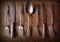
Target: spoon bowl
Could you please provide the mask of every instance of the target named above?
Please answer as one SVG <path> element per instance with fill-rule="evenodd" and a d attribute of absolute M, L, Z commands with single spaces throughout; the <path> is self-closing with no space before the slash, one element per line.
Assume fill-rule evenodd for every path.
<path fill-rule="evenodd" d="M 26 12 L 29 14 L 33 14 L 34 10 L 32 2 L 28 1 L 26 6 L 27 8 L 26 7 Z"/>

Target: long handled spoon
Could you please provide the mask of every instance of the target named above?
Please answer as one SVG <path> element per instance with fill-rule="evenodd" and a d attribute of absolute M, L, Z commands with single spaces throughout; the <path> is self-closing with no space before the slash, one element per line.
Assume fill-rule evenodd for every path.
<path fill-rule="evenodd" d="M 50 11 L 51 15 L 50 13 L 51 21 L 51 22 L 48 28 L 50 37 L 51 38 L 55 37 L 54 36 L 53 25 L 53 6 L 51 2 L 50 7 Z"/>
<path fill-rule="evenodd" d="M 30 16 L 33 12 L 33 6 L 31 1 L 28 6 L 28 10 L 27 10 L 29 14 L 28 17 L 28 24 L 27 35 L 28 36 L 30 37 L 31 32 L 30 34 L 29 22 L 29 18 Z"/>

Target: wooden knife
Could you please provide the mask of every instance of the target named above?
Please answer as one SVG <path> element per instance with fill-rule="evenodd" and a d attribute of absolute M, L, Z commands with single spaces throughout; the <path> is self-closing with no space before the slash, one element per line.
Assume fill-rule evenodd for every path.
<path fill-rule="evenodd" d="M 42 16 L 43 28 L 42 38 L 44 39 L 46 36 L 46 30 L 45 32 L 46 26 L 46 11 L 45 7 L 44 0 L 42 2 L 43 12 Z"/>

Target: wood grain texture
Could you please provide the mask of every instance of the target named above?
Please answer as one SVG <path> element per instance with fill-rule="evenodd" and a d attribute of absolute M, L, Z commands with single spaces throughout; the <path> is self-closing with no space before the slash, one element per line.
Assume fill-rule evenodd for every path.
<path fill-rule="evenodd" d="M 20 36 L 18 26 L 19 28 L 20 23 L 20 19 L 19 21 L 20 15 L 20 9 L 19 5 L 20 7 L 20 2 L 19 1 L 15 1 L 16 9 L 16 18 L 15 27 L 16 33 L 16 37 L 12 37 L 11 39 L 10 34 L 6 35 L 8 33 L 6 32 L 5 31 L 5 27 L 4 29 L 5 25 L 5 12 L 4 11 L 5 7 L 4 9 L 5 5 L 9 4 L 10 8 L 10 14 L 7 16 L 9 20 L 7 23 L 7 25 L 11 27 L 11 22 L 10 18 L 11 20 L 12 10 L 12 5 L 11 1 L 5 1 L 7 2 L 1 1 L 0 6 L 0 39 L 1 41 L 12 42 L 10 41 L 15 42 L 20 42 L 18 41 L 25 42 L 36 42 L 34 41 L 39 42 L 46 42 L 46 41 L 51 42 L 56 42 L 58 40 L 59 42 L 60 35 L 59 31 L 60 33 L 60 25 L 59 27 L 60 23 L 59 21 L 60 21 L 59 17 L 60 19 L 60 13 L 59 15 L 60 11 L 59 3 L 57 2 L 53 2 L 54 8 L 53 20 L 54 22 L 53 26 L 54 28 L 54 33 L 56 38 L 55 39 L 57 40 L 50 40 L 52 41 L 48 40 L 51 39 L 49 37 L 48 26 L 49 26 L 51 21 L 50 20 L 51 16 L 50 18 L 50 11 L 49 7 L 50 3 L 49 5 L 50 0 L 49 2 L 45 2 L 46 13 L 47 17 L 46 25 L 47 27 L 46 28 L 47 36 L 46 34 L 47 37 L 45 41 L 43 41 L 45 40 L 42 40 L 41 36 L 43 35 L 41 35 L 43 31 L 42 30 L 43 27 L 42 22 L 42 17 L 43 11 L 42 10 L 43 6 L 42 8 L 42 3 L 39 1 L 40 2 L 36 1 L 38 2 L 34 1 L 33 3 L 34 7 L 35 8 L 38 3 L 40 8 L 39 9 L 39 13 L 38 16 L 39 14 L 38 19 L 39 26 L 38 24 L 39 28 L 38 27 L 39 31 L 39 35 L 38 33 L 37 36 L 34 30 L 34 26 L 36 25 L 36 20 L 35 22 L 36 18 L 36 13 L 35 12 L 31 15 L 30 16 L 30 29 L 32 30 L 32 34 L 31 38 L 26 38 L 25 36 L 25 32 L 24 35 L 22 37 L 24 38 L 22 39 L 18 36 Z M 21 3 L 22 3 L 24 7 L 24 11 L 22 15 L 23 19 L 22 22 L 23 28 L 24 26 L 24 31 L 26 31 L 28 27 L 28 18 L 27 18 L 29 14 L 26 12 L 26 1 L 22 1 Z M 2 39 L 5 38 L 6 38 L 6 39 Z M 9 39 L 7 39 L 7 38 L 8 38 Z M 27 40 L 26 41 L 26 39 L 27 39 Z"/>

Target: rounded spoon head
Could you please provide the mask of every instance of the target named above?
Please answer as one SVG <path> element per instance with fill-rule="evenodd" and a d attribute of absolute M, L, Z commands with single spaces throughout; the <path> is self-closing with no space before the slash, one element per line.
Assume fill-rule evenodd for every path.
<path fill-rule="evenodd" d="M 33 6 L 31 2 L 28 10 L 28 11 L 31 15 L 33 12 Z"/>
<path fill-rule="evenodd" d="M 7 31 L 9 31 L 9 27 L 6 26 L 5 29 Z"/>
<path fill-rule="evenodd" d="M 22 25 L 21 27 L 20 25 L 19 28 L 22 32 L 23 28 Z"/>
<path fill-rule="evenodd" d="M 32 14 L 33 12 L 33 7 L 32 2 L 28 2 L 27 4 L 27 8 L 26 9 L 27 13 Z"/>

